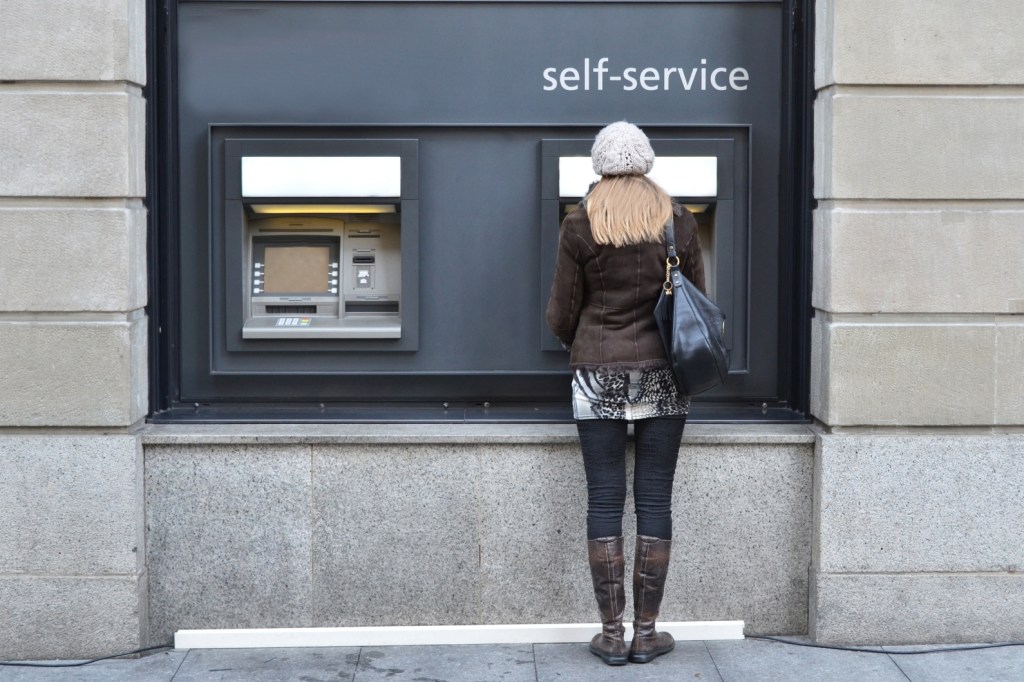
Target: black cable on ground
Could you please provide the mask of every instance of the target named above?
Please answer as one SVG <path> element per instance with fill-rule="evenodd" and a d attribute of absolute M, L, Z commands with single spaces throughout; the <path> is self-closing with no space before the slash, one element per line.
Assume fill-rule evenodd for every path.
<path fill-rule="evenodd" d="M 772 636 L 747 636 L 746 639 L 758 639 L 805 647 L 867 653 L 877 653 L 895 655 L 912 655 L 962 651 L 967 651 L 1017 646 L 1024 646 L 1024 641 L 1020 641 L 952 647 L 944 647 L 912 651 L 894 651 L 864 647 L 851 647 L 817 644 L 794 641 Z"/>
<path fill-rule="evenodd" d="M 173 644 L 162 645 L 149 647 L 80 662 L 72 663 L 55 663 L 53 664 L 0 661 L 0 666 L 50 668 L 80 667 L 101 661 L 162 649 L 173 648 Z"/>

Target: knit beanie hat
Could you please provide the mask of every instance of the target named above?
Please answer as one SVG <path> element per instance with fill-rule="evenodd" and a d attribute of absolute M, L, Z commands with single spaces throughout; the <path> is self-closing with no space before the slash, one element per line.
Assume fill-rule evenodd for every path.
<path fill-rule="evenodd" d="M 650 171 L 654 163 L 655 155 L 648 138 L 640 128 L 625 121 L 619 121 L 606 126 L 596 136 L 592 150 L 592 164 L 594 172 L 603 176 L 632 175 L 644 175 Z"/>

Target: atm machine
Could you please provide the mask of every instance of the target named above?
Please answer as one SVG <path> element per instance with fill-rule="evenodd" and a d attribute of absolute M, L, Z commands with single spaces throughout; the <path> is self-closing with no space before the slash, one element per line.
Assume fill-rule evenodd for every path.
<path fill-rule="evenodd" d="M 708 296 L 732 313 L 727 296 L 719 289 L 719 267 L 721 237 L 729 237 L 730 229 L 726 228 L 724 236 L 718 222 L 720 206 L 725 203 L 729 208 L 723 216 L 725 225 L 732 224 L 727 215 L 732 206 L 732 200 L 723 201 L 720 178 L 724 170 L 721 155 L 701 154 L 699 150 L 714 151 L 716 147 L 698 143 L 672 141 L 678 146 L 689 144 L 697 147 L 696 153 L 685 155 L 660 152 L 657 140 L 652 140 L 657 153 L 654 165 L 649 176 L 694 214 L 698 224 Z M 593 171 L 589 153 L 590 141 L 552 140 L 544 142 L 545 162 L 545 193 L 542 217 L 542 240 L 546 247 L 542 257 L 541 310 L 545 307 L 553 273 L 559 226 L 563 218 L 574 209 L 599 177 Z M 541 349 L 548 351 L 558 351 L 562 346 L 544 325 L 542 329 Z"/>
<path fill-rule="evenodd" d="M 237 283 L 244 288 L 242 339 L 397 339 L 402 337 L 401 157 L 316 157 L 242 156 L 241 165 L 242 241 L 245 281 Z"/>

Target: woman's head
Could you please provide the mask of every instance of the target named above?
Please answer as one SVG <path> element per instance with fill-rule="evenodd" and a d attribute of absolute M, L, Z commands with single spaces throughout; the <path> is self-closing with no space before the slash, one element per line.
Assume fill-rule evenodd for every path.
<path fill-rule="evenodd" d="M 644 175 L 650 171 L 654 163 L 655 155 L 648 138 L 639 127 L 625 121 L 619 121 L 606 126 L 596 136 L 591 152 L 593 171 L 601 176 Z"/>
<path fill-rule="evenodd" d="M 663 227 L 672 215 L 671 199 L 662 188 L 646 176 L 654 164 L 654 152 L 646 135 L 635 125 L 622 121 L 607 126 L 597 134 L 592 150 L 592 163 L 594 171 L 603 177 L 588 194 L 586 206 L 595 242 L 617 246 L 661 240 Z"/>

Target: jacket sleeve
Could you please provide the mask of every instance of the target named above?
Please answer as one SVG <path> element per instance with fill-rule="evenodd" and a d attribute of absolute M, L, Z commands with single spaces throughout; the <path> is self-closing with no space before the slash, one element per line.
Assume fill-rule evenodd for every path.
<path fill-rule="evenodd" d="M 680 251 L 680 269 L 683 275 L 706 296 L 707 292 L 703 259 L 699 236 L 699 232 L 696 220 L 688 210 L 684 209 L 682 216 L 684 224 L 683 234 L 689 236 L 684 246 Z M 681 234 L 677 224 L 677 240 Z"/>
<path fill-rule="evenodd" d="M 546 312 L 546 321 L 553 334 L 570 347 L 574 340 L 582 306 L 584 289 L 584 278 L 583 267 L 580 261 L 580 251 L 579 242 L 563 222 L 559 237 L 555 271 Z"/>

